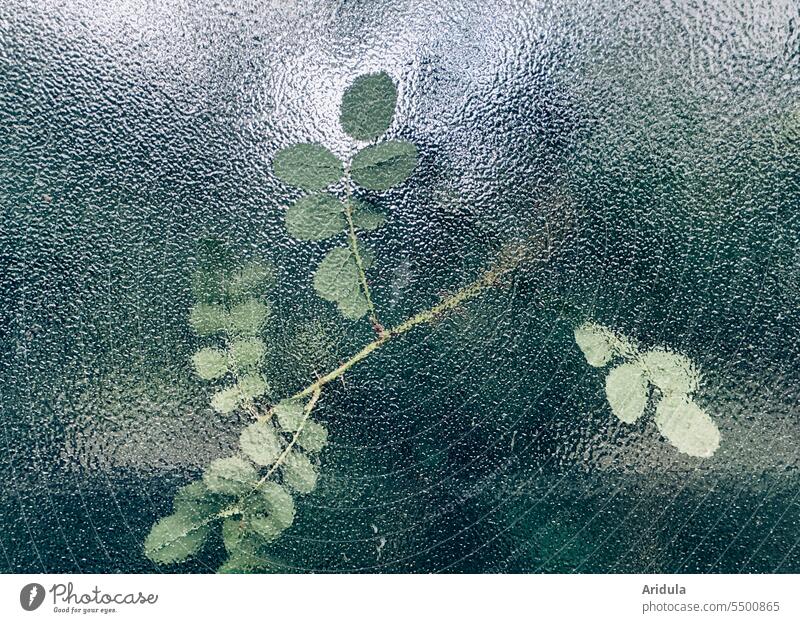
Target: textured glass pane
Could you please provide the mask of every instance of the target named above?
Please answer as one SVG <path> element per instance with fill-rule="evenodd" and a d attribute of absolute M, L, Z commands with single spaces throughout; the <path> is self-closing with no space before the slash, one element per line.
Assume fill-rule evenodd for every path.
<path fill-rule="evenodd" d="M 9 572 L 211 572 L 226 564 L 252 570 L 412 572 L 799 572 L 800 219 L 800 19 L 796 2 L 485 2 L 185 2 L 6 0 L 0 7 L 0 349 L 0 527 L 0 569 Z M 301 402 L 271 407 L 305 389 Z M 185 513 L 203 515 L 198 528 Z"/>

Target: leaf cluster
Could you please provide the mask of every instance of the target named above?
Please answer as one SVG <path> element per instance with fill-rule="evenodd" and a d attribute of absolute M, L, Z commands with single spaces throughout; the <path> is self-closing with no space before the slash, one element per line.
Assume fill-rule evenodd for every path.
<path fill-rule="evenodd" d="M 623 422 L 632 424 L 642 416 L 649 402 L 652 387 L 658 393 L 655 415 L 655 424 L 663 436 L 682 453 L 697 457 L 711 457 L 720 445 L 720 433 L 714 421 L 690 397 L 699 388 L 700 374 L 693 362 L 684 355 L 661 348 L 641 350 L 629 340 L 594 322 L 585 322 L 574 330 L 575 340 L 589 364 L 595 367 L 604 367 L 616 358 L 624 360 L 611 369 L 606 378 L 605 386 L 606 396 L 613 413 Z"/>
<path fill-rule="evenodd" d="M 218 390 L 211 399 L 212 408 L 222 413 L 229 413 L 269 391 L 269 386 L 260 369 L 266 353 L 266 345 L 260 335 L 271 314 L 271 305 L 264 295 L 274 284 L 274 270 L 266 262 L 255 260 L 239 265 L 234 264 L 220 241 L 206 241 L 199 266 L 193 277 L 193 292 L 197 300 L 189 315 L 189 323 L 198 336 L 214 340 L 214 344 L 199 349 L 191 358 L 193 369 L 200 378 L 209 381 L 227 381 L 227 385 Z"/>
<path fill-rule="evenodd" d="M 327 444 L 327 428 L 309 417 L 315 401 L 284 400 L 273 407 L 272 416 L 254 421 L 243 430 L 239 439 L 239 451 L 235 454 L 215 460 L 204 471 L 202 478 L 183 487 L 175 497 L 172 514 L 161 519 L 154 525 L 145 541 L 145 553 L 154 563 L 165 564 L 181 562 L 198 553 L 210 535 L 219 529 L 229 557 L 219 571 L 228 572 L 248 572 L 268 564 L 265 547 L 292 525 L 295 517 L 294 495 L 311 493 L 317 485 L 318 467 L 314 458 Z"/>
<path fill-rule="evenodd" d="M 282 149 L 273 158 L 273 172 L 284 182 L 308 192 L 289 206 L 285 216 L 285 225 L 289 234 L 300 240 L 315 241 L 329 239 L 346 232 L 350 238 L 349 246 L 330 249 L 319 265 L 313 282 L 318 295 L 336 304 L 343 317 L 356 320 L 369 312 L 369 298 L 362 273 L 372 263 L 365 260 L 357 241 L 357 232 L 369 232 L 381 228 L 387 217 L 366 200 L 353 197 L 350 188 L 351 180 L 365 190 L 384 191 L 403 182 L 412 174 L 417 162 L 417 148 L 411 143 L 399 140 L 389 140 L 365 146 L 346 164 L 327 148 L 318 144 L 302 143 Z M 397 98 L 397 90 L 391 78 L 384 72 L 358 76 L 345 92 L 340 105 L 340 123 L 344 132 L 357 141 L 370 141 L 376 139 L 388 129 L 393 119 Z M 340 198 L 328 188 L 345 178 L 347 195 Z"/>

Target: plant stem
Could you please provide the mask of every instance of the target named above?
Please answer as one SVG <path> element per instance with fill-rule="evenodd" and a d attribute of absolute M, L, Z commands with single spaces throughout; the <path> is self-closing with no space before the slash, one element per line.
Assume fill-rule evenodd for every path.
<path fill-rule="evenodd" d="M 469 300 L 475 298 L 488 288 L 497 284 L 500 278 L 512 270 L 523 260 L 519 257 L 505 260 L 490 270 L 485 271 L 480 277 L 454 294 L 447 297 L 436 305 L 412 316 L 392 329 L 384 331 L 375 339 L 339 366 L 302 390 L 293 395 L 290 399 L 298 399 L 314 395 L 326 385 L 342 376 L 354 366 L 364 360 L 390 340 L 400 336 L 417 326 L 423 324 L 429 324 L 445 313 L 454 309 Z M 271 410 L 264 417 L 271 417 Z"/>
<path fill-rule="evenodd" d="M 292 449 L 296 444 L 299 437 L 319 399 L 321 394 L 321 387 L 314 389 L 311 399 L 304 405 L 303 417 L 297 429 L 293 434 L 292 438 L 286 447 L 263 477 L 254 485 L 250 491 L 237 501 L 236 505 L 224 511 L 225 515 L 220 514 L 219 516 L 227 516 L 236 513 L 239 505 L 243 499 L 251 495 L 259 489 L 274 473 L 285 461 Z M 270 409 L 269 413 L 264 417 L 271 417 L 274 409 Z"/>
<path fill-rule="evenodd" d="M 367 301 L 369 312 L 369 318 L 374 327 L 382 334 L 384 329 L 377 316 L 376 310 L 371 297 L 371 293 L 367 282 L 365 270 L 358 246 L 358 240 L 352 214 L 352 187 L 350 177 L 350 168 L 349 163 L 345 171 L 346 189 L 346 198 L 344 202 L 344 209 L 345 215 L 348 225 L 348 236 L 351 249 L 355 259 L 363 292 Z"/>
<path fill-rule="evenodd" d="M 277 469 L 283 462 L 296 443 L 309 417 L 321 395 L 321 388 L 315 389 L 311 398 L 304 407 L 303 417 L 297 429 L 294 433 L 291 440 L 264 477 L 260 480 L 259 485 L 266 481 Z"/>

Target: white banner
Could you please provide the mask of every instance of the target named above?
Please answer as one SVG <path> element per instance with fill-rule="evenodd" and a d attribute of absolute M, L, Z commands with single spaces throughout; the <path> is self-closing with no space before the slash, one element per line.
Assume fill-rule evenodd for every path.
<path fill-rule="evenodd" d="M 721 621 L 764 622 L 800 621 L 798 575 L 715 575 L 647 576 L 625 575 L 435 575 L 353 576 L 323 575 L 194 575 L 0 575 L 0 621 L 155 622 L 166 621 L 307 621 L 345 618 L 349 623 L 399 621 L 615 621 Z"/>

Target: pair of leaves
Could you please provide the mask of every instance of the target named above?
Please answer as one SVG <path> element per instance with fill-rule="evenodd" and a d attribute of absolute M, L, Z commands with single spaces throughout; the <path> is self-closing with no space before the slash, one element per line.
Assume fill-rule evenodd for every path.
<path fill-rule="evenodd" d="M 588 322 L 575 329 L 575 339 L 590 365 L 601 367 L 607 364 L 616 356 L 623 357 L 628 361 L 613 368 L 606 377 L 605 387 L 607 399 L 614 414 L 623 422 L 633 423 L 643 415 L 649 401 L 651 384 L 661 392 L 656 408 L 655 424 L 666 439 L 680 451 L 691 456 L 706 457 L 713 455 L 719 445 L 720 435 L 717 427 L 708 415 L 688 396 L 698 389 L 700 376 L 695 366 L 686 356 L 658 348 L 640 354 L 628 340 L 597 324 Z"/>
<path fill-rule="evenodd" d="M 680 354 L 667 351 L 663 349 L 654 349 L 637 356 L 633 361 L 619 365 L 610 372 L 606 380 L 606 393 L 613 412 L 621 420 L 628 423 L 634 422 L 642 415 L 647 404 L 650 384 L 658 388 L 662 396 L 689 395 L 699 388 L 699 375 L 696 368 L 688 358 Z"/>
<path fill-rule="evenodd" d="M 265 343 L 259 338 L 252 337 L 236 340 L 230 344 L 227 353 L 218 348 L 208 347 L 202 348 L 193 355 L 192 362 L 197 375 L 204 380 L 214 380 L 236 370 L 241 371 L 251 370 L 258 367 L 266 352 Z"/>
<path fill-rule="evenodd" d="M 334 196 L 328 193 L 318 193 L 305 196 L 296 201 L 287 211 L 285 221 L 287 230 L 293 237 L 303 240 L 322 240 L 341 234 L 347 227 L 344 204 Z M 365 202 L 357 199 L 351 199 L 352 213 L 351 217 L 356 228 L 366 231 L 373 231 L 384 224 L 386 217 Z"/>
<path fill-rule="evenodd" d="M 309 452 L 320 452 L 327 443 L 327 431 L 325 427 L 305 416 L 304 408 L 301 402 L 289 399 L 280 402 L 275 408 L 275 414 L 283 431 L 289 433 L 298 433 L 297 442 L 302 448 Z"/>
<path fill-rule="evenodd" d="M 351 164 L 350 173 L 356 183 L 367 190 L 380 191 L 387 190 L 403 182 L 411 175 L 417 164 L 418 154 L 416 147 L 410 141 L 390 140 L 366 147 L 357 153 Z M 273 162 L 273 170 L 276 176 L 287 184 L 309 191 L 321 191 L 341 179 L 344 173 L 344 165 L 333 153 L 322 145 L 305 143 L 291 146 L 280 150 L 276 155 Z"/>
<path fill-rule="evenodd" d="M 297 443 L 308 452 L 320 452 L 327 442 L 327 430 L 320 424 L 306 416 L 303 404 L 296 400 L 288 399 L 280 402 L 275 408 L 275 414 L 282 430 L 287 433 L 298 433 Z"/>
<path fill-rule="evenodd" d="M 231 413 L 242 405 L 256 398 L 265 394 L 270 390 L 269 386 L 263 375 L 257 372 L 252 372 L 239 377 L 236 384 L 217 391 L 212 397 L 211 402 L 212 407 L 217 411 L 224 414 Z"/>
<path fill-rule="evenodd" d="M 189 323 L 199 336 L 209 336 L 221 333 L 243 336 L 254 336 L 259 335 L 271 312 L 270 304 L 259 299 L 250 298 L 229 307 L 221 303 L 198 303 L 190 310 Z"/>
<path fill-rule="evenodd" d="M 271 264 L 259 259 L 250 261 L 242 265 L 238 264 L 226 244 L 219 239 L 207 239 L 200 242 L 199 265 L 192 278 L 192 289 L 195 299 L 200 303 L 232 305 L 247 298 L 258 298 L 275 284 L 275 271 Z"/>
<path fill-rule="evenodd" d="M 173 514 L 163 518 L 154 525 L 144 543 L 145 554 L 156 563 L 165 564 L 181 562 L 198 552 L 210 534 L 215 523 L 225 514 L 232 515 L 225 518 L 222 527 L 223 540 L 231 556 L 231 564 L 252 567 L 261 559 L 258 550 L 263 543 L 273 540 L 292 524 L 295 516 L 294 499 L 284 487 L 274 482 L 259 483 L 257 469 L 242 457 L 233 456 L 214 460 L 205 471 L 201 481 L 196 481 L 182 488 L 176 496 L 173 507 Z"/>
<path fill-rule="evenodd" d="M 192 364 L 199 377 L 205 380 L 214 380 L 233 372 L 236 376 L 236 384 L 216 391 L 211 400 L 212 407 L 220 413 L 230 413 L 243 404 L 270 391 L 267 382 L 257 369 L 264 356 L 266 348 L 261 338 L 250 337 L 233 341 L 226 352 L 218 348 L 206 347 L 199 350 L 192 356 Z"/>
<path fill-rule="evenodd" d="M 313 285 L 317 293 L 324 299 L 336 303 L 339 310 L 345 317 L 352 319 L 359 319 L 368 312 L 369 306 L 361 285 L 360 273 L 355 254 L 351 248 L 336 248 L 329 251 L 322 260 L 313 278 Z M 371 265 L 372 257 L 369 252 L 359 250 L 363 265 L 365 269 Z"/>

